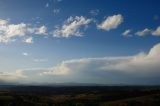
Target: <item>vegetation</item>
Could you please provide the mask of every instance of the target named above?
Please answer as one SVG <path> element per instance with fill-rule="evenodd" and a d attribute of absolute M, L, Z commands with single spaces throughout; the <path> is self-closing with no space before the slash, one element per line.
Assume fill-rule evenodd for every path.
<path fill-rule="evenodd" d="M 16 86 L 12 87 L 7 87 L 6 89 L 4 86 L 2 90 L 0 87 L 0 106 L 160 106 L 160 88 L 158 87 L 107 87 L 87 87 L 83 86 L 79 87 L 78 86 L 74 87 L 51 87 L 31 86 Z"/>

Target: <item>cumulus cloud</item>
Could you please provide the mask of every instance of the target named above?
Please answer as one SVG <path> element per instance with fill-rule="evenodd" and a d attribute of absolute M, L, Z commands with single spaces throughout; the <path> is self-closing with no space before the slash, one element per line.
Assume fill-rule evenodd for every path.
<path fill-rule="evenodd" d="M 89 81 L 94 83 L 95 82 L 99 83 L 103 82 L 105 83 L 109 81 L 110 82 L 117 82 L 119 83 L 124 82 L 129 83 L 128 80 L 130 80 L 133 82 L 138 80 L 137 78 L 141 79 L 142 82 L 144 78 L 144 82 L 152 79 L 156 79 L 160 74 L 160 70 L 159 72 L 160 66 L 160 55 L 159 57 L 160 51 L 160 44 L 158 44 L 153 47 L 153 49 L 152 47 L 148 53 L 140 53 L 136 55 L 132 56 L 112 57 L 90 58 L 86 58 L 69 60 L 64 61 L 60 64 L 54 67 L 49 69 L 41 74 L 41 75 L 45 76 L 49 75 L 58 76 L 58 78 L 62 78 L 66 80 L 73 81 Z"/>
<path fill-rule="evenodd" d="M 38 28 L 39 27 L 34 27 L 28 25 L 28 24 L 21 22 L 23 23 L 13 24 L 8 21 L 9 20 L 4 20 L 0 19 L 0 42 L 9 43 L 7 42 L 15 41 L 16 38 L 25 38 L 25 37 L 30 35 L 31 34 L 35 34 L 42 35 L 46 34 L 46 30 L 47 30 L 45 26 L 42 26 Z M 28 43 L 27 41 L 26 43 Z"/>
<path fill-rule="evenodd" d="M 33 37 L 29 37 L 25 39 L 24 42 L 30 44 L 34 43 L 33 42 Z"/>
<path fill-rule="evenodd" d="M 156 27 L 158 28 L 154 30 L 146 28 L 143 30 L 136 32 L 135 35 L 142 36 L 140 37 L 148 35 L 156 36 L 160 36 L 160 26 L 158 27 Z"/>
<path fill-rule="evenodd" d="M 108 31 L 110 31 L 112 29 L 116 29 L 123 21 L 123 16 L 121 14 L 117 14 L 119 15 L 108 16 L 101 24 L 97 25 L 98 29 L 102 29 Z"/>
<path fill-rule="evenodd" d="M 37 29 L 35 32 L 35 34 L 42 35 L 47 35 L 47 27 L 43 25 L 44 26 L 42 26 L 38 28 Z"/>
<path fill-rule="evenodd" d="M 151 30 L 147 28 L 144 29 L 144 30 L 136 32 L 135 35 L 142 36 L 149 35 L 151 32 Z"/>
<path fill-rule="evenodd" d="M 15 71 L 17 72 L 0 72 L 0 81 L 14 82 L 20 80 L 18 79 L 23 79 L 28 77 L 24 75 L 23 76 L 23 71 L 19 70 Z"/>
<path fill-rule="evenodd" d="M 8 24 L 8 21 L 6 20 L 0 20 L 0 42 L 8 42 L 12 40 L 12 38 L 17 37 L 21 37 L 25 35 L 26 31 L 26 24 L 25 23 L 15 24 Z"/>
<path fill-rule="evenodd" d="M 160 26 L 158 27 L 157 28 L 155 31 L 152 31 L 152 35 L 155 36 L 160 36 Z"/>
<path fill-rule="evenodd" d="M 72 16 L 70 17 L 66 20 L 62 26 L 63 27 L 57 27 L 53 33 L 53 37 L 59 37 L 57 38 L 63 37 L 67 38 L 71 36 L 82 36 L 83 34 L 83 32 L 81 32 L 81 28 L 84 26 L 87 26 L 92 20 L 93 19 L 88 19 L 82 16 L 78 16 L 72 17 Z"/>
<path fill-rule="evenodd" d="M 126 37 L 131 37 L 133 35 L 130 34 L 131 30 L 132 29 L 128 29 L 126 30 L 121 34 Z"/>

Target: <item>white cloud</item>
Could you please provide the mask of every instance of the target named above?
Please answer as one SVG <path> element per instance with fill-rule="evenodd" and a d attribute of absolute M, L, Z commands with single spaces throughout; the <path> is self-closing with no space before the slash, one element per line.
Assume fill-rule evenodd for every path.
<path fill-rule="evenodd" d="M 25 39 L 24 42 L 30 44 L 34 43 L 33 40 L 33 38 L 31 37 L 29 37 Z"/>
<path fill-rule="evenodd" d="M 8 20 L 4 20 L 0 19 L 0 25 L 6 25 L 8 22 Z"/>
<path fill-rule="evenodd" d="M 39 27 L 35 33 L 36 34 L 43 35 L 47 35 L 47 27 L 43 25 L 42 27 L 41 25 L 40 29 Z"/>
<path fill-rule="evenodd" d="M 14 24 L 10 24 L 8 27 L 7 31 L 4 33 L 8 36 L 7 37 L 11 38 L 9 37 L 20 36 L 24 36 L 25 34 L 26 24 L 25 23 L 21 23 L 16 25 Z"/>
<path fill-rule="evenodd" d="M 130 34 L 131 30 L 132 29 L 128 29 L 126 30 L 121 34 L 126 37 L 131 37 L 133 35 Z"/>
<path fill-rule="evenodd" d="M 136 32 L 135 35 L 142 36 L 149 35 L 156 36 L 160 36 L 160 25 L 159 28 L 158 26 L 156 30 L 153 30 L 146 28 L 144 30 Z"/>
<path fill-rule="evenodd" d="M 152 31 L 152 35 L 155 36 L 160 36 L 160 26 L 158 27 L 157 28 L 155 31 Z"/>
<path fill-rule="evenodd" d="M 41 28 L 35 27 L 33 27 L 28 24 L 22 22 L 22 23 L 15 24 L 11 24 L 8 20 L 4 20 L 0 19 L 0 42 L 7 43 L 13 41 L 14 41 L 18 38 L 22 38 L 22 39 L 33 34 L 43 35 L 47 34 L 46 30 L 48 29 L 44 26 L 39 27 Z"/>
<path fill-rule="evenodd" d="M 8 42 L 12 40 L 12 38 L 17 37 L 21 37 L 25 35 L 26 31 L 26 24 L 22 23 L 18 24 L 7 24 L 10 23 L 6 20 L 1 20 L 0 23 L 0 42 Z"/>
<path fill-rule="evenodd" d="M 24 75 L 23 76 L 23 71 L 19 70 L 15 72 L 0 72 L 0 81 L 5 81 L 12 82 L 20 80 L 18 79 L 23 79 L 28 77 Z"/>
<path fill-rule="evenodd" d="M 66 20 L 62 26 L 63 27 L 57 27 L 55 31 L 53 33 L 53 37 L 58 37 L 58 38 L 62 37 L 66 37 L 67 38 L 71 36 L 82 36 L 83 33 L 80 31 L 80 28 L 82 28 L 82 26 L 87 26 L 92 20 L 93 19 L 88 19 L 82 16 L 78 16 L 72 17 L 72 16 L 70 17 Z"/>
<path fill-rule="evenodd" d="M 50 71 L 44 72 L 40 75 L 46 74 L 44 75 L 65 75 L 69 74 L 68 71 L 69 73 L 69 68 L 65 66 L 65 64 L 63 62 L 62 64 L 56 67 L 54 67 L 50 69 L 48 70 Z"/>
<path fill-rule="evenodd" d="M 26 56 L 30 55 L 28 53 L 24 52 L 23 51 L 22 55 Z"/>
<path fill-rule="evenodd" d="M 144 36 L 150 34 L 151 30 L 147 28 L 144 29 L 144 30 L 136 32 L 135 35 L 142 36 Z"/>
<path fill-rule="evenodd" d="M 112 29 L 116 29 L 123 21 L 123 16 L 121 14 L 117 14 L 119 15 L 108 16 L 101 24 L 97 25 L 98 29 L 102 29 L 108 31 L 110 31 Z"/>
<path fill-rule="evenodd" d="M 160 51 L 160 44 L 156 44 L 153 48 L 152 47 L 148 53 L 140 53 L 136 55 L 132 56 L 112 57 L 92 58 L 87 58 L 68 60 L 64 61 L 60 64 L 41 73 L 42 76 L 51 75 L 58 76 L 59 79 L 63 78 L 66 82 L 68 79 L 69 83 L 71 81 L 89 81 L 93 82 L 93 83 L 97 81 L 102 82 L 107 81 L 111 79 L 118 82 L 119 81 L 128 82 L 126 81 L 130 80 L 134 81 L 139 80 L 135 78 L 140 78 L 141 80 L 146 78 L 148 79 L 153 78 L 153 79 L 158 77 L 160 74 L 160 55 L 159 57 Z M 125 78 L 128 79 L 128 80 L 124 80 Z M 113 79 L 114 77 L 115 79 L 115 80 Z"/>

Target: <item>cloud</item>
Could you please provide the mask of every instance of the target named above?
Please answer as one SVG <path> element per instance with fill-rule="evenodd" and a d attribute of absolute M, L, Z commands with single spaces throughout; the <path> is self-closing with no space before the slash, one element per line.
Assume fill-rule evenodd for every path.
<path fill-rule="evenodd" d="M 49 3 L 46 3 L 45 7 L 47 7 L 45 8 L 49 7 Z"/>
<path fill-rule="evenodd" d="M 47 27 L 43 25 L 44 26 L 39 27 L 41 28 L 36 29 L 35 34 L 42 35 L 47 35 Z"/>
<path fill-rule="evenodd" d="M 0 19 L 0 25 L 4 25 L 8 24 L 8 20 L 4 20 Z"/>
<path fill-rule="evenodd" d="M 152 35 L 155 36 L 160 36 L 160 26 L 158 27 L 157 28 L 155 31 L 152 31 Z"/>
<path fill-rule="evenodd" d="M 51 76 L 55 76 L 56 78 L 60 80 L 61 78 L 65 80 L 65 81 L 72 82 L 72 81 L 76 82 L 80 81 L 96 83 L 105 83 L 109 82 L 122 83 L 122 82 L 126 83 L 143 83 L 147 82 L 151 83 L 154 80 L 159 77 L 160 73 L 160 55 L 159 57 L 160 51 L 160 43 L 151 48 L 148 53 L 140 53 L 136 55 L 132 56 L 112 57 L 91 58 L 85 58 L 69 60 L 64 61 L 56 66 L 53 67 L 48 69 L 42 73 L 40 74 L 43 76 L 47 76 L 47 75 Z M 137 82 L 137 80 L 141 81 Z"/>
<path fill-rule="evenodd" d="M 54 67 L 50 69 L 48 70 L 50 71 L 42 72 L 44 73 L 40 75 L 46 74 L 49 75 L 67 75 L 69 71 L 69 69 L 70 68 L 66 67 L 65 62 L 60 65 L 55 67 Z"/>
<path fill-rule="evenodd" d="M 22 55 L 26 56 L 30 55 L 28 53 L 24 52 L 23 51 Z"/>
<path fill-rule="evenodd" d="M 56 14 L 58 14 L 60 11 L 60 9 L 53 9 L 53 13 Z"/>
<path fill-rule="evenodd" d="M 0 72 L 0 81 L 13 82 L 17 81 L 21 79 L 27 78 L 27 76 L 23 75 L 23 71 L 19 70 L 15 71 L 17 72 Z"/>
<path fill-rule="evenodd" d="M 126 30 L 121 34 L 126 37 L 131 37 L 133 35 L 130 34 L 131 30 L 132 29 L 128 29 Z"/>
<path fill-rule="evenodd" d="M 110 31 L 112 29 L 116 29 L 123 21 L 123 16 L 120 14 L 117 15 L 109 16 L 100 24 L 98 25 L 97 26 L 98 29 L 102 29 L 108 31 Z"/>
<path fill-rule="evenodd" d="M 35 59 L 32 61 L 37 62 L 47 62 L 49 60 L 47 59 Z"/>
<path fill-rule="evenodd" d="M 151 30 L 147 28 L 144 29 L 144 30 L 136 32 L 135 35 L 142 36 L 149 35 L 151 32 Z"/>
<path fill-rule="evenodd" d="M 91 15 L 96 16 L 99 14 L 99 10 L 97 9 L 93 10 L 91 10 L 90 13 Z"/>
<path fill-rule="evenodd" d="M 36 27 L 33 27 L 28 24 L 21 22 L 23 23 L 13 24 L 8 21 L 9 20 L 4 20 L 0 19 L 0 42 L 7 43 L 13 41 L 14 41 L 18 38 L 22 38 L 22 39 L 33 34 L 36 35 L 36 34 L 39 35 L 45 35 L 46 33 L 47 28 L 44 26 L 38 27 L 40 28 Z M 28 43 L 27 41 L 26 43 Z"/>
<path fill-rule="evenodd" d="M 81 28 L 88 25 L 92 20 L 93 19 L 88 19 L 82 16 L 78 16 L 72 17 L 72 16 L 70 17 L 66 20 L 62 26 L 63 27 L 57 27 L 53 33 L 53 37 L 59 37 L 57 38 L 63 37 L 67 38 L 71 36 L 82 36 L 83 34 L 83 32 L 81 32 Z"/>
<path fill-rule="evenodd" d="M 33 38 L 31 37 L 29 37 L 25 39 L 24 42 L 30 44 L 34 43 L 33 40 Z"/>
<path fill-rule="evenodd" d="M 160 25 L 159 28 L 158 26 L 156 30 L 153 30 L 146 28 L 144 30 L 136 32 L 135 35 L 142 36 L 140 37 L 148 35 L 156 36 L 160 36 Z"/>
<path fill-rule="evenodd" d="M 17 37 L 21 37 L 25 35 L 26 31 L 26 24 L 22 23 L 18 24 L 8 24 L 8 21 L 6 20 L 1 20 L 0 25 L 0 42 L 7 42 L 11 41 L 12 38 Z"/>

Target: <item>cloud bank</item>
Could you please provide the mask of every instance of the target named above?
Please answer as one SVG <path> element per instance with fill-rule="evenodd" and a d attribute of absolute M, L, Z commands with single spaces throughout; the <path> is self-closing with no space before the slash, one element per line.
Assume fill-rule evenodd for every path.
<path fill-rule="evenodd" d="M 115 57 L 111 57 L 91 58 L 87 58 L 68 60 L 64 61 L 58 65 L 53 67 L 42 73 L 41 74 L 41 75 L 46 76 L 51 76 L 56 77 L 58 76 L 57 80 L 62 78 L 66 81 L 75 81 L 73 82 L 83 81 L 95 83 L 107 83 L 111 82 L 120 83 L 135 83 L 133 82 L 142 83 L 149 83 L 157 78 L 160 74 L 160 55 L 159 57 L 160 51 L 160 44 L 158 44 L 152 47 L 148 53 L 140 53 L 136 55 L 132 56 Z M 142 81 L 137 82 L 138 79 Z"/>
<path fill-rule="evenodd" d="M 26 76 L 22 73 L 24 72 L 19 70 L 15 72 L 10 73 L 12 72 L 0 72 L 0 81 L 10 82 L 14 82 L 19 80 L 22 79 L 27 78 L 27 76 Z"/>
<path fill-rule="evenodd" d="M 57 65 L 50 68 L 41 68 L 29 69 L 21 71 L 17 71 L 13 73 L 1 72 L 0 75 L 0 80 L 3 81 L 16 81 L 25 78 L 25 82 L 41 82 L 41 81 L 49 83 L 62 82 L 72 82 L 89 83 L 93 83 L 114 84 L 160 84 L 159 82 L 160 78 L 159 79 L 160 73 L 160 55 L 159 57 L 160 51 L 160 43 L 154 46 L 150 49 L 148 53 L 139 53 L 135 55 L 131 56 L 110 57 L 88 58 L 84 58 L 68 60 L 63 61 Z"/>

